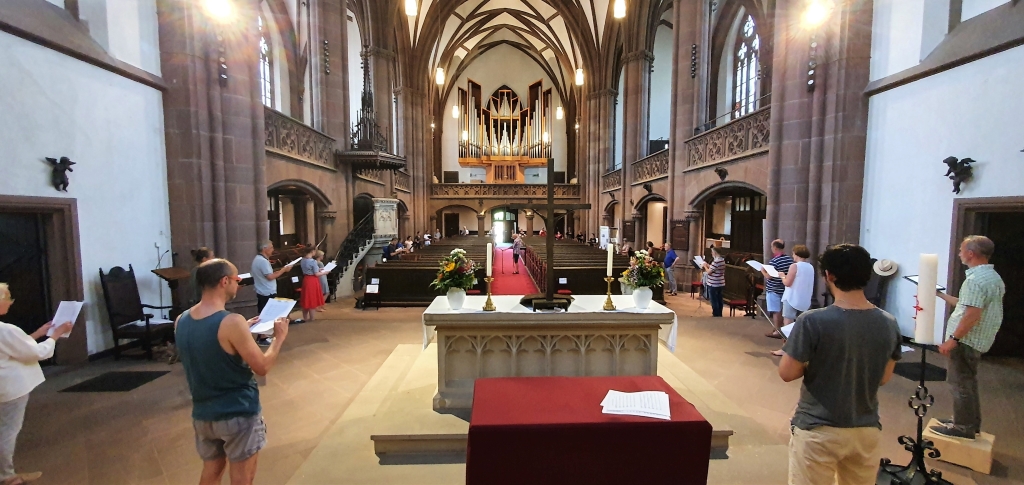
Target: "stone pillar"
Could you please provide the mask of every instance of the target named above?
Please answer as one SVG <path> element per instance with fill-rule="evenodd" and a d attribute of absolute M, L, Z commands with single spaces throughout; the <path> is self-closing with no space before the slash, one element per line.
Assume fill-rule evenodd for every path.
<path fill-rule="evenodd" d="M 347 15 L 348 0 L 323 0 L 315 4 L 321 7 L 320 36 L 313 44 L 311 54 L 314 79 L 319 79 L 319 115 L 321 131 L 336 140 L 335 149 L 345 151 L 350 145 L 350 121 L 349 100 L 350 86 L 348 76 L 348 65 L 354 61 L 348 58 Z M 333 224 L 332 239 L 337 239 L 333 245 L 328 245 L 329 251 L 335 251 L 357 222 L 352 220 L 354 194 L 352 192 L 352 172 L 346 168 L 337 173 L 336 193 L 330 195 L 332 202 L 331 209 L 337 214 Z"/>
<path fill-rule="evenodd" d="M 824 25 L 812 32 L 797 28 L 804 3 L 797 0 L 780 0 L 776 5 L 774 63 L 772 82 L 772 106 L 769 149 L 768 207 L 764 246 L 767 254 L 769 241 L 779 236 L 792 244 L 806 244 L 813 255 L 819 254 L 828 244 L 847 242 L 856 243 L 859 239 L 861 203 L 866 146 L 867 100 L 862 93 L 868 82 L 870 55 L 870 38 L 861 33 L 869 31 L 872 21 L 872 2 L 861 2 L 836 8 Z M 815 56 L 818 65 L 815 91 L 808 92 L 807 66 L 810 59 L 812 33 L 817 41 Z"/>
<path fill-rule="evenodd" d="M 673 8 L 673 48 L 670 133 L 669 154 L 670 165 L 669 178 L 668 211 L 670 220 L 681 219 L 688 208 L 688 202 L 694 194 L 688 194 L 678 181 L 687 165 L 685 141 L 693 136 L 693 129 L 700 118 L 697 113 L 701 110 L 699 101 L 702 97 L 700 90 L 707 76 L 709 59 L 701 57 L 703 52 L 708 52 L 707 46 L 697 46 L 696 78 L 691 77 L 691 49 L 702 40 L 710 37 L 701 35 L 704 21 L 709 16 L 703 11 L 709 2 L 675 1 Z"/>
<path fill-rule="evenodd" d="M 436 230 L 440 230 L 440 226 L 438 224 L 437 214 L 430 214 L 430 221 L 426 232 L 430 233 L 432 238 Z"/>
<path fill-rule="evenodd" d="M 646 156 L 648 151 L 649 143 L 649 111 L 650 77 L 654 57 L 652 53 L 646 50 L 639 50 L 623 56 L 624 86 L 619 87 L 623 95 L 623 145 L 621 149 L 623 153 L 623 196 L 625 200 L 634 179 L 632 171 L 632 163 Z"/>
<path fill-rule="evenodd" d="M 692 210 L 684 213 L 689 225 L 689 247 L 684 249 L 688 250 L 687 258 L 692 260 L 694 256 L 703 255 L 703 241 L 701 229 L 702 219 L 702 212 L 698 210 Z M 688 281 L 693 281 L 696 271 L 689 271 L 692 279 Z M 692 264 L 688 267 L 692 268 Z"/>
<path fill-rule="evenodd" d="M 264 114 L 257 74 L 258 50 L 251 47 L 258 44 L 256 3 L 238 3 L 236 21 L 227 26 L 214 26 L 198 2 L 157 2 L 162 76 L 168 86 L 163 105 L 169 197 L 173 252 L 184 254 L 199 246 L 211 246 L 217 255 L 236 262 L 240 272 L 248 272 L 258 241 L 269 238 L 265 169 Z M 230 308 L 255 306 L 255 297 L 251 290 L 243 290 Z"/>
<path fill-rule="evenodd" d="M 634 225 L 634 232 L 633 239 L 635 243 L 634 246 L 637 249 L 646 248 L 646 241 L 645 237 L 646 229 L 646 219 L 645 215 L 640 213 L 641 212 L 633 211 L 631 215 Z"/>
<path fill-rule="evenodd" d="M 597 232 L 599 210 L 601 190 L 600 184 L 602 175 L 608 172 L 611 166 L 613 144 L 614 140 L 615 98 L 618 93 L 610 88 L 587 94 L 586 120 L 581 120 L 581 130 L 586 130 L 587 161 L 588 181 L 588 196 L 585 201 L 591 205 L 591 219 L 593 223 L 592 232 Z M 622 212 L 622 219 L 626 220 L 626 212 Z M 614 225 L 614 219 L 611 224 L 603 224 L 610 226 Z"/>
<path fill-rule="evenodd" d="M 478 228 L 478 237 L 485 237 L 487 228 L 486 227 L 485 214 L 477 214 Z"/>
<path fill-rule="evenodd" d="M 410 209 L 414 231 L 427 226 L 429 219 L 428 209 L 429 184 L 431 179 L 426 175 L 430 173 L 429 165 L 430 115 L 427 109 L 427 99 L 424 91 L 403 86 L 394 91 L 399 98 L 398 113 L 398 136 L 401 143 L 400 154 L 406 157 L 409 173 L 414 175 L 410 177 L 411 203 Z"/>
<path fill-rule="evenodd" d="M 534 235 L 534 218 L 537 216 L 532 212 L 530 212 L 525 215 L 526 221 L 526 231 L 528 236 Z"/>

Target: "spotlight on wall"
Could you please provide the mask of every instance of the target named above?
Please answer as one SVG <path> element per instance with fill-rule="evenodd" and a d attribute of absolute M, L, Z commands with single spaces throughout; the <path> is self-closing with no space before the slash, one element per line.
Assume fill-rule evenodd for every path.
<path fill-rule="evenodd" d="M 691 44 L 691 64 L 690 69 L 691 79 L 695 79 L 697 72 L 697 44 Z"/>
<path fill-rule="evenodd" d="M 405 0 L 405 7 L 406 15 L 414 18 L 417 14 L 418 4 L 418 0 Z"/>
<path fill-rule="evenodd" d="M 807 88 L 808 92 L 813 92 L 816 86 L 817 58 L 817 50 L 818 44 L 816 40 L 816 36 L 812 36 L 810 46 L 807 77 L 808 75 Z"/>
<path fill-rule="evenodd" d="M 555 116 L 557 120 L 562 120 L 564 117 L 564 111 L 562 107 L 558 106 L 555 111 Z"/>
<path fill-rule="evenodd" d="M 580 127 L 580 126 L 579 122 L 576 122 L 575 127 L 576 130 L 578 131 Z"/>
<path fill-rule="evenodd" d="M 625 0 L 615 0 L 613 10 L 613 14 L 614 18 L 619 19 L 624 18 L 626 14 L 626 7 Z"/>
<path fill-rule="evenodd" d="M 458 119 L 460 114 L 458 106 L 456 105 L 457 106 L 453 106 L 451 111 L 452 115 L 453 118 Z"/>
<path fill-rule="evenodd" d="M 436 70 L 435 75 L 435 81 L 437 85 L 441 85 L 443 86 L 445 82 L 445 72 L 443 68 L 438 67 Z"/>
<path fill-rule="evenodd" d="M 575 72 L 575 85 L 578 86 L 583 86 L 584 82 L 584 72 L 582 68 L 578 68 Z"/>
<path fill-rule="evenodd" d="M 204 8 L 208 16 L 213 20 L 219 23 L 226 23 L 231 20 L 234 14 L 234 6 L 230 0 L 206 0 L 204 4 Z"/>
<path fill-rule="evenodd" d="M 834 3 L 830 0 L 811 0 L 803 14 L 801 19 L 804 27 L 810 29 L 816 28 L 824 24 L 834 9 Z"/>

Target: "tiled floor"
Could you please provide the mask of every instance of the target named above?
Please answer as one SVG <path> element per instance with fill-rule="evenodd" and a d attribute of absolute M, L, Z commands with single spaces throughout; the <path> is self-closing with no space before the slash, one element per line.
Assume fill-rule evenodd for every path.
<path fill-rule="evenodd" d="M 180 364 L 104 360 L 53 375 L 32 394 L 15 461 L 20 471 L 44 470 L 40 484 L 196 484 L 201 464 L 194 450 L 189 397 Z M 260 390 L 270 445 L 260 454 L 257 484 L 281 484 L 289 480 L 360 390 L 399 343 L 421 343 L 420 308 L 387 308 L 365 311 L 353 310 L 350 300 L 330 305 L 318 321 L 292 327 L 281 358 Z M 748 417 L 731 424 L 735 430 L 728 460 L 712 460 L 710 484 L 768 484 L 785 482 L 788 421 L 799 392 L 799 383 L 782 383 L 776 373 L 776 361 L 768 354 L 780 341 L 763 338 L 767 323 L 746 318 L 708 318 L 709 311 L 686 296 L 670 297 L 669 304 L 680 316 L 679 344 L 675 355 L 744 410 Z M 934 464 L 956 483 L 1024 483 L 1024 432 L 1020 424 L 1024 409 L 1024 361 L 984 360 L 980 379 L 986 428 L 997 435 L 994 475 L 986 476 L 940 462 Z M 880 391 L 885 455 L 902 464 L 909 456 L 895 440 L 899 434 L 913 432 L 916 422 L 906 403 L 917 384 L 898 376 Z M 56 391 L 109 370 L 172 370 L 169 374 L 128 393 L 60 393 Z M 946 416 L 952 410 L 945 383 L 928 384 L 937 401 L 929 416 Z M 943 365 L 942 357 L 930 355 L 929 360 Z"/>

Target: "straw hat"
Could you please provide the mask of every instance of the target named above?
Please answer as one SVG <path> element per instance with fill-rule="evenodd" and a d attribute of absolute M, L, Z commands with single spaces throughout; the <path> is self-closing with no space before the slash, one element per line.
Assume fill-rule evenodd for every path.
<path fill-rule="evenodd" d="M 881 259 L 874 262 L 873 268 L 876 273 L 881 276 L 889 276 L 897 272 L 898 268 L 898 264 L 892 260 L 886 259 Z"/>

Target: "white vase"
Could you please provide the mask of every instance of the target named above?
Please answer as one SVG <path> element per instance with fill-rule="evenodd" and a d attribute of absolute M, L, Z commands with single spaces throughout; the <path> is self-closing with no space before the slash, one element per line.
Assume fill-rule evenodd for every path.
<path fill-rule="evenodd" d="M 646 310 L 649 306 L 653 297 L 653 291 L 648 287 L 639 287 L 634 289 L 632 295 L 635 305 L 637 308 Z"/>
<path fill-rule="evenodd" d="M 450 288 L 447 293 L 447 298 L 450 309 L 455 311 L 459 310 L 463 307 L 466 297 L 466 290 L 459 288 Z"/>

